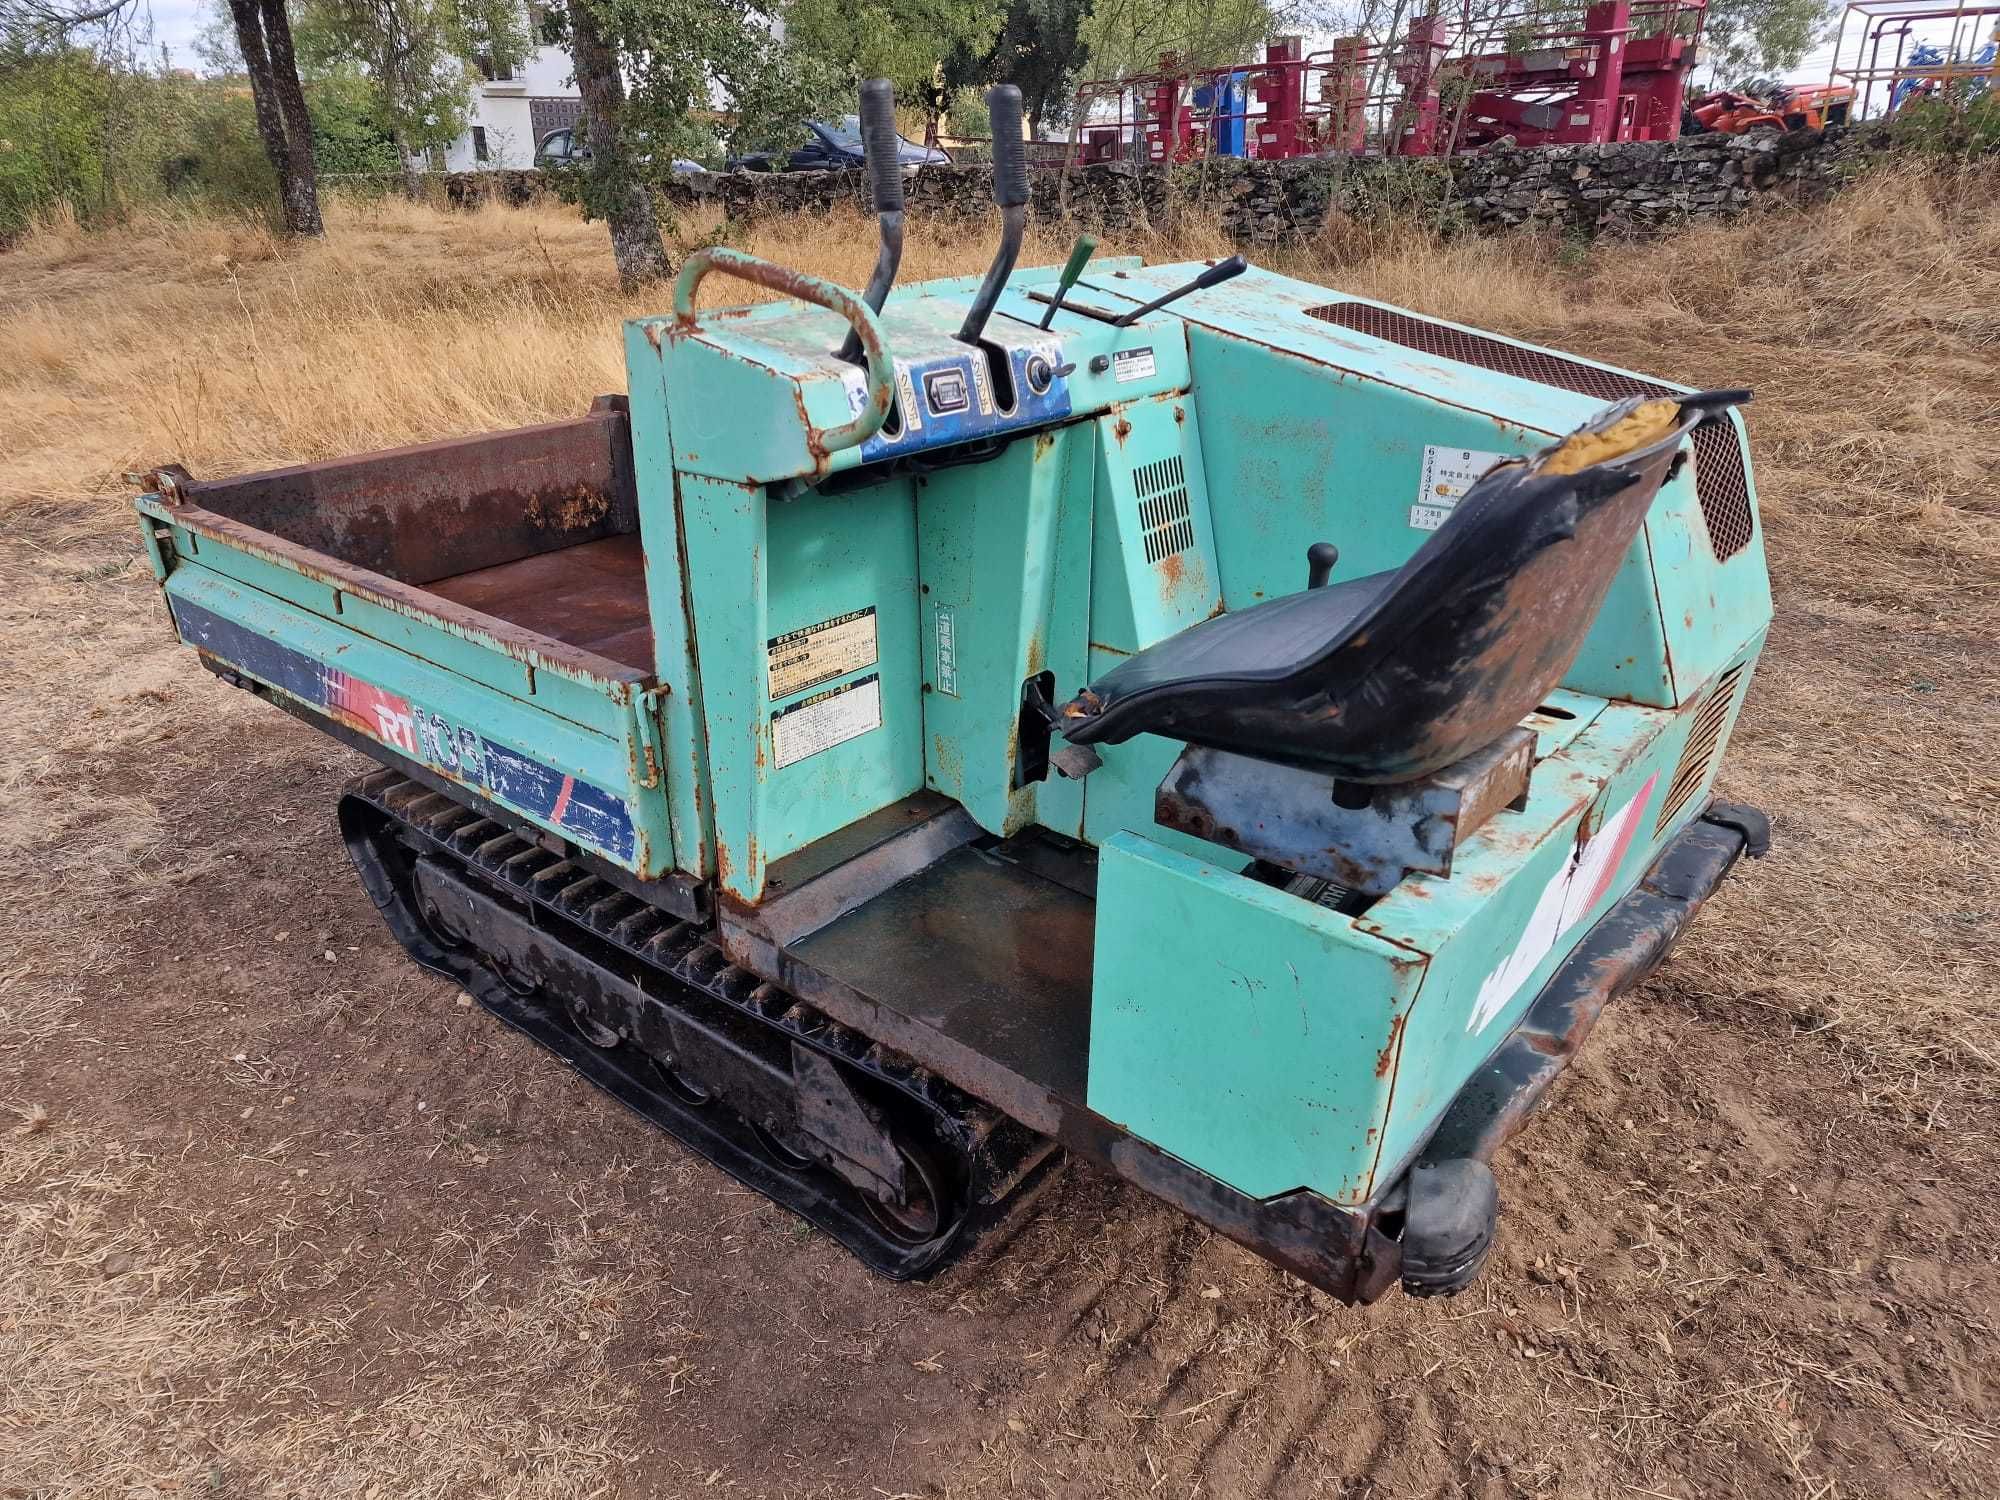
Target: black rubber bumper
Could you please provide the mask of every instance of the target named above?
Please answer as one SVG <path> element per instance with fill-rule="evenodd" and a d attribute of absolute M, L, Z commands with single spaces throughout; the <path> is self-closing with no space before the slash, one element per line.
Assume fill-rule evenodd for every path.
<path fill-rule="evenodd" d="M 1516 1027 L 1455 1097 L 1404 1187 L 1407 1208 L 1402 1240 L 1401 1276 L 1406 1290 L 1417 1295 L 1451 1294 L 1473 1280 L 1490 1250 L 1499 1197 L 1489 1166 L 1492 1156 L 1527 1124 L 1538 1102 L 1579 1051 L 1608 1003 L 1653 972 L 1741 856 L 1761 857 L 1769 848 L 1769 821 L 1755 809 L 1717 801 L 1673 840 L 1632 892 L 1600 919 L 1542 989 Z"/>

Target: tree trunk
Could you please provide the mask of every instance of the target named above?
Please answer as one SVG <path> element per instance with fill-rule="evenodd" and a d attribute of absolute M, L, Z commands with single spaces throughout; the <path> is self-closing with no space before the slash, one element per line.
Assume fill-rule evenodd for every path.
<path fill-rule="evenodd" d="M 647 184 L 629 169 L 620 132 L 625 95 L 615 52 L 605 40 L 588 0 L 570 0 L 573 67 L 580 95 L 586 142 L 591 152 L 587 206 L 607 219 L 620 283 L 627 292 L 670 276 L 674 269 L 665 251 L 653 198 Z"/>
<path fill-rule="evenodd" d="M 324 228 L 317 192 L 316 157 L 309 115 L 300 82 L 284 0 L 261 0 L 265 33 L 279 107 L 284 120 L 290 153 L 289 168 L 285 176 L 285 200 L 288 231 L 296 235 L 323 236 Z"/>
<path fill-rule="evenodd" d="M 419 200 L 423 194 L 420 175 L 407 142 L 406 134 L 400 126 L 393 126 L 390 131 L 391 145 L 396 157 L 405 196 L 413 201 Z"/>
<path fill-rule="evenodd" d="M 255 117 L 266 153 L 279 180 L 287 231 L 293 235 L 318 236 L 324 233 L 317 199 L 316 174 L 309 120 L 306 116 L 282 0 L 229 0 L 230 12 L 251 85 Z M 289 80 L 289 91 L 280 75 L 280 67 Z M 269 20 L 276 14 L 275 35 Z M 294 104 L 288 108 L 286 101 L 288 92 Z"/>

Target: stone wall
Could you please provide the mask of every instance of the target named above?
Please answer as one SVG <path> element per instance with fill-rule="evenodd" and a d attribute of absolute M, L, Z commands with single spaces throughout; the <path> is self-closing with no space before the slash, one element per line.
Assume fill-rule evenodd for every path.
<path fill-rule="evenodd" d="M 1448 229 L 1496 230 L 1525 227 L 1572 235 L 1651 233 L 1699 219 L 1734 216 L 1775 195 L 1790 199 L 1822 195 L 1854 173 L 1877 144 L 1846 131 L 1705 135 L 1670 142 L 1494 149 L 1449 160 L 1311 159 L 1266 162 L 1219 158 L 1161 169 L 1119 164 L 1034 170 L 1032 214 L 1056 226 L 1121 231 L 1142 227 L 1169 229 L 1182 214 L 1213 219 L 1228 237 L 1246 244 L 1265 244 L 1313 236 L 1336 214 L 1358 219 L 1417 213 Z M 678 175 L 664 190 L 669 204 L 682 218 L 745 221 L 866 204 L 861 173 L 754 174 L 737 172 Z M 989 168 L 977 165 L 924 168 L 907 185 L 911 221 L 992 214 Z M 549 191 L 541 173 L 508 171 L 449 175 L 438 181 L 447 201 L 462 205 L 490 198 L 519 203 Z"/>
<path fill-rule="evenodd" d="M 1703 134 L 1669 142 L 1499 150 L 1469 158 L 1460 165 L 1454 187 L 1467 219 L 1480 227 L 1546 226 L 1569 232 L 1645 233 L 1697 218 L 1729 216 L 1750 207 L 1765 195 L 1780 193 L 1794 199 L 1830 192 L 1858 165 L 1864 143 L 1853 133 L 1800 131 L 1787 134 L 1761 131 L 1746 135 Z"/>

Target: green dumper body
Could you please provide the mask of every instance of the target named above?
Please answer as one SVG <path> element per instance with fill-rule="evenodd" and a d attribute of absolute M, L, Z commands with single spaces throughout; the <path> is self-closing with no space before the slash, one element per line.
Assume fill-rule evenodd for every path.
<path fill-rule="evenodd" d="M 1454 1215 L 1491 1213 L 1461 1179 L 1515 1129 L 1611 995 L 1647 971 L 1743 850 L 1762 852 L 1762 820 L 1710 797 L 1772 610 L 1741 418 L 1700 427 L 1648 512 L 1561 684 L 1524 715 L 1526 787 L 1448 843 L 1444 870 L 1410 868 L 1363 892 L 1196 834 L 1161 798 L 1184 744 L 1144 733 L 1071 767 L 1035 712 L 1197 623 L 1302 590 L 1311 543 L 1338 544 L 1336 580 L 1399 568 L 1493 463 L 1544 448 L 1617 398 L 1680 388 L 1258 271 L 1122 325 L 1115 321 L 1202 269 L 1099 261 L 1042 329 L 1054 269 L 1016 272 L 979 347 L 956 339 L 972 280 L 901 287 L 876 316 L 836 287 L 717 251 L 685 277 L 680 310 L 625 327 L 629 391 L 568 422 L 212 482 L 163 470 L 137 508 L 177 632 L 216 671 L 376 758 L 341 817 L 364 878 L 410 950 L 731 1172 L 792 1206 L 891 1275 L 932 1270 L 1005 1213 L 1065 1146 L 1153 1190 L 1342 1298 L 1454 1287 L 1481 1259 L 1491 1232 L 1447 1249 Z M 791 297 L 692 313 L 693 280 L 723 271 Z M 834 355 L 852 325 L 867 335 L 862 358 Z"/>

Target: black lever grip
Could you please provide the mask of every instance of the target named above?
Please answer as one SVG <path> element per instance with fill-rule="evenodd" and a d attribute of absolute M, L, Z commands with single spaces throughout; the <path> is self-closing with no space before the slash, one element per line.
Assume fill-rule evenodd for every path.
<path fill-rule="evenodd" d="M 1029 201 L 1026 155 L 1022 134 L 1022 97 L 1018 86 L 1001 83 L 990 90 L 987 99 L 992 134 L 994 163 L 994 201 L 1002 208 L 1025 206 Z"/>
<path fill-rule="evenodd" d="M 1235 254 L 1207 269 L 1190 283 L 1186 290 L 1190 292 L 1207 289 L 1242 274 L 1248 267 L 1243 255 Z"/>
<path fill-rule="evenodd" d="M 1207 289 L 1238 276 L 1249 268 L 1241 255 L 1237 254 L 1207 268 L 1190 281 L 1126 313 L 1115 321 L 1113 326 L 1122 327 L 1129 326 L 1144 316 L 1167 306 L 1190 294 Z"/>
<path fill-rule="evenodd" d="M 888 79 L 877 78 L 864 81 L 860 88 L 860 119 L 865 161 L 870 178 L 874 211 L 878 214 L 901 212 L 904 207 L 904 188 L 894 110 L 893 85 Z"/>

